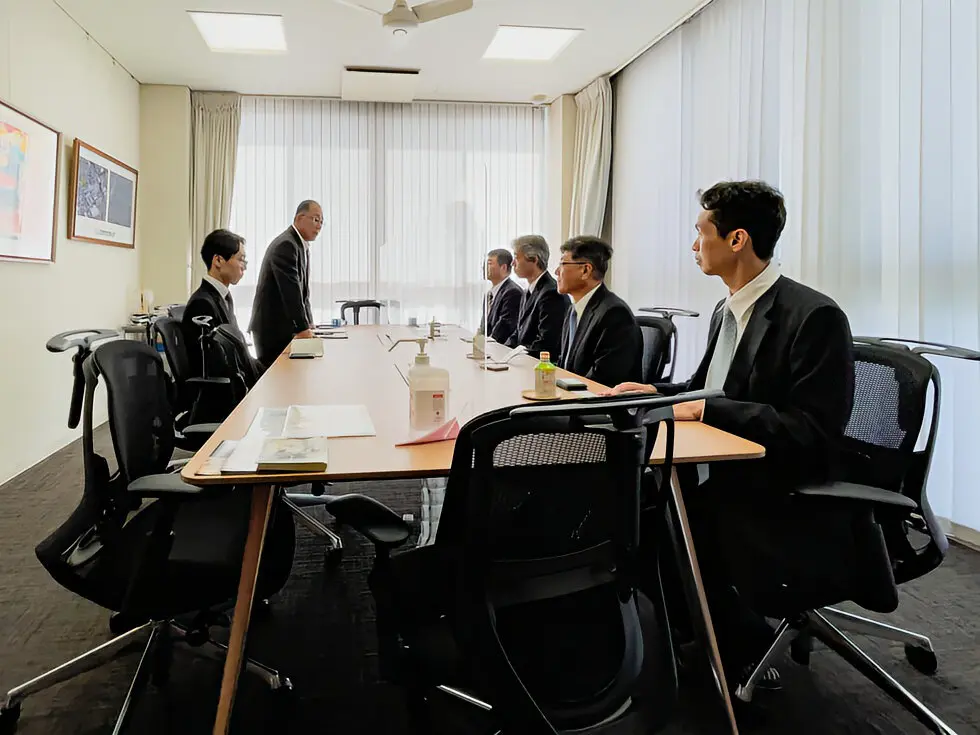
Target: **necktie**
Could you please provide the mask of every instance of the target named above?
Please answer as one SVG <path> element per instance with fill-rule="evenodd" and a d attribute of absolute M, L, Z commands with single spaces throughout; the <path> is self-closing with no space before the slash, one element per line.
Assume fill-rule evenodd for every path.
<path fill-rule="evenodd" d="M 573 307 L 569 315 L 568 342 L 568 347 L 566 352 L 566 356 L 571 353 L 577 327 L 577 310 Z"/>
<path fill-rule="evenodd" d="M 705 389 L 714 390 L 722 390 L 725 384 L 735 350 L 737 337 L 737 327 L 734 315 L 726 303 L 724 308 L 722 322 L 709 366 L 705 381 Z M 699 484 L 705 483 L 710 475 L 709 464 L 697 464 Z"/>
<path fill-rule="evenodd" d="M 725 304 L 723 313 L 722 322 L 709 366 L 704 387 L 710 390 L 721 390 L 724 386 L 736 347 L 737 329 L 735 318 L 730 308 Z"/>
<path fill-rule="evenodd" d="M 225 295 L 225 301 L 227 305 L 229 316 L 230 323 L 238 330 L 238 324 L 237 319 L 235 314 L 233 298 L 230 292 Z"/>

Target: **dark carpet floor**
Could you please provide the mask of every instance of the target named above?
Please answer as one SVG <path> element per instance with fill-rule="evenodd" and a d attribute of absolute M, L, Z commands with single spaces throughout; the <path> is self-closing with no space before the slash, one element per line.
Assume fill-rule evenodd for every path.
<path fill-rule="evenodd" d="M 406 717 L 399 690 L 377 680 L 373 603 L 365 580 L 372 560 L 369 545 L 345 531 L 346 552 L 340 567 L 330 570 L 323 565 L 323 543 L 299 529 L 293 575 L 284 590 L 273 599 L 272 619 L 252 624 L 249 654 L 287 673 L 296 687 L 290 698 L 278 698 L 244 676 L 236 706 L 233 733 L 329 733 L 333 735 L 406 734 Z M 64 519 L 79 497 L 81 485 L 81 447 L 77 442 L 0 488 L 0 693 L 108 639 L 107 613 L 59 588 L 34 559 L 33 546 Z M 890 621 L 930 635 L 939 655 L 940 671 L 933 677 L 922 676 L 905 661 L 901 645 L 858 638 L 866 651 L 962 735 L 980 731 L 980 553 L 954 546 L 942 568 L 903 589 L 901 605 Z M 809 669 L 783 662 L 784 691 L 768 696 L 741 724 L 741 731 L 752 735 L 873 733 L 895 735 L 925 731 L 920 725 L 828 650 L 816 650 Z M 136 650 L 117 661 L 26 700 L 18 732 L 27 735 L 95 734 L 109 732 L 140 656 Z M 137 705 L 130 733 L 210 733 L 220 680 L 220 665 L 177 649 L 172 683 L 164 690 L 149 689 Z M 709 688 L 687 681 L 671 735 L 723 732 Z M 359 487 L 401 512 L 419 513 L 418 482 L 363 485 Z M 99 430 L 97 449 L 108 451 L 108 432 Z"/>

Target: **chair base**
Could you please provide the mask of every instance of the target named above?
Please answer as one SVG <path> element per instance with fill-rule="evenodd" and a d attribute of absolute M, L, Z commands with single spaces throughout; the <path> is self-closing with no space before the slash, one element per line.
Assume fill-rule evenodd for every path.
<path fill-rule="evenodd" d="M 905 644 L 906 658 L 912 666 L 922 673 L 933 676 L 938 669 L 938 661 L 935 651 L 929 638 L 918 633 L 833 608 L 823 608 L 820 612 L 829 620 L 845 631 Z"/>
<path fill-rule="evenodd" d="M 751 702 L 755 686 L 768 667 L 800 636 L 812 637 L 826 645 L 919 720 L 932 732 L 942 735 L 955 735 L 954 731 L 934 714 L 866 654 L 829 620 L 825 610 L 806 612 L 796 618 L 783 620 L 777 628 L 775 640 L 763 658 L 736 690 L 736 697 L 745 702 Z M 850 620 L 850 614 L 834 610 L 831 614 L 839 619 L 843 616 Z"/>
<path fill-rule="evenodd" d="M 343 542 L 341 537 L 304 510 L 304 507 L 320 505 L 327 506 L 332 498 L 328 496 L 319 496 L 304 494 L 294 494 L 284 493 L 281 500 L 298 522 L 318 537 L 327 540 L 328 544 L 326 558 L 328 562 L 338 562 L 343 555 Z"/>
<path fill-rule="evenodd" d="M 162 686 L 168 679 L 173 642 L 187 642 L 188 630 L 173 621 L 157 621 L 141 625 L 9 691 L 4 702 L 0 707 L 0 734 L 14 733 L 23 702 L 29 697 L 98 667 L 112 660 L 138 643 L 144 633 L 149 633 L 141 658 L 112 732 L 117 735 L 123 731 L 135 702 L 145 689 L 148 680 Z M 273 691 L 289 691 L 292 687 L 291 681 L 277 671 L 248 658 L 244 670 L 257 676 Z M 209 639 L 202 645 L 191 645 L 189 650 L 195 654 L 223 661 L 228 647 Z"/>

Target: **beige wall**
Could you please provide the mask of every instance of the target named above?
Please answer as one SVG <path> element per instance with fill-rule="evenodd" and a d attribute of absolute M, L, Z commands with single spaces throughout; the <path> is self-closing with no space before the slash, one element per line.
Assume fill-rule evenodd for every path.
<path fill-rule="evenodd" d="M 138 260 L 140 240 L 134 250 L 68 240 L 66 233 L 71 147 L 76 136 L 135 168 L 139 168 L 139 85 L 50 0 L 3 0 L 0 4 L 0 97 L 63 133 L 55 264 L 0 262 L 0 484 L 74 439 L 79 433 L 68 429 L 66 423 L 72 379 L 70 356 L 46 353 L 45 342 L 54 334 L 74 328 L 119 328 L 139 306 Z M 145 198 L 140 180 L 138 194 L 140 206 Z M 104 421 L 105 412 L 102 408 L 96 416 Z"/>
<path fill-rule="evenodd" d="M 549 110 L 547 140 L 548 152 L 546 236 L 550 245 L 552 262 L 557 263 L 559 258 L 559 248 L 568 236 L 573 180 L 575 123 L 576 119 L 576 107 L 573 95 L 563 95 L 552 103 Z"/>
<path fill-rule="evenodd" d="M 190 90 L 185 87 L 161 85 L 141 85 L 140 90 L 140 151 L 141 171 L 140 180 L 141 208 L 138 234 L 140 241 L 140 279 L 143 288 L 152 290 L 155 305 L 185 302 L 189 295 L 190 261 L 199 256 L 191 242 L 190 201 L 191 125 Z"/>

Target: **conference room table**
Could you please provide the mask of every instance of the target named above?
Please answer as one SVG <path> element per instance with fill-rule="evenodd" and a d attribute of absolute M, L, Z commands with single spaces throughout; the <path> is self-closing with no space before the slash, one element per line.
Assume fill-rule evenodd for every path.
<path fill-rule="evenodd" d="M 291 359 L 286 349 L 209 440 L 181 470 L 184 481 L 199 486 L 226 485 L 252 489 L 251 510 L 213 734 L 228 734 L 238 681 L 245 660 L 244 651 L 265 534 L 277 487 L 310 482 L 448 477 L 455 441 L 400 446 L 426 432 L 410 430 L 407 372 L 420 348 L 411 342 L 394 345 L 397 340 L 427 338 L 428 329 L 402 326 L 348 325 L 345 339 L 325 339 L 323 358 Z M 332 405 L 365 405 L 374 425 L 376 436 L 329 439 L 329 465 L 324 473 L 201 474 L 202 467 L 222 441 L 242 439 L 260 408 L 285 408 L 291 405 Z M 763 446 L 698 422 L 676 422 L 670 494 L 690 610 L 701 612 L 700 629 L 723 708 L 733 734 L 738 731 L 706 599 L 676 468 L 680 464 L 757 459 L 765 455 Z M 443 334 L 425 343 L 432 365 L 450 370 L 450 386 L 447 415 L 461 424 L 487 411 L 530 403 L 521 392 L 534 387 L 534 359 L 524 354 L 512 358 L 506 371 L 489 371 L 467 356 L 473 350 L 465 332 L 457 327 L 442 326 Z M 660 432 L 650 463 L 664 462 L 665 432 Z M 489 342 L 486 353 L 499 360 L 509 352 L 504 346 Z M 599 392 L 605 387 L 583 378 L 590 392 Z M 559 398 L 576 399 L 576 392 L 559 391 Z M 580 377 L 559 369 L 558 376 Z"/>

